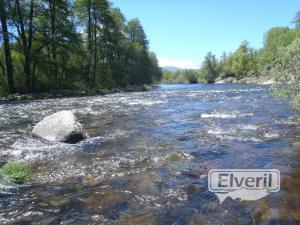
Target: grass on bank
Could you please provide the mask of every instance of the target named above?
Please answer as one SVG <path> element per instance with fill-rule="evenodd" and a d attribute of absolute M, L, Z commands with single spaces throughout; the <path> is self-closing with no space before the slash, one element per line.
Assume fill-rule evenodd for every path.
<path fill-rule="evenodd" d="M 22 184 L 26 181 L 29 175 L 30 169 L 29 165 L 25 163 L 21 162 L 7 162 L 0 170 L 0 180 L 11 183 Z"/>

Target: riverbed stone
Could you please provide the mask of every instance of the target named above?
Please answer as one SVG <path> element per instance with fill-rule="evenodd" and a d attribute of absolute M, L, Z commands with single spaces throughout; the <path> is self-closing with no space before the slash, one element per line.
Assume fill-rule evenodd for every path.
<path fill-rule="evenodd" d="M 74 144 L 80 141 L 89 137 L 88 133 L 86 131 L 78 121 L 74 113 L 70 111 L 64 110 L 45 117 L 45 118 L 35 125 L 32 132 L 33 135 L 44 139 L 49 141 L 53 141 L 67 143 Z"/>
<path fill-rule="evenodd" d="M 7 162 L 8 161 L 0 159 L 0 168 L 4 166 Z"/>

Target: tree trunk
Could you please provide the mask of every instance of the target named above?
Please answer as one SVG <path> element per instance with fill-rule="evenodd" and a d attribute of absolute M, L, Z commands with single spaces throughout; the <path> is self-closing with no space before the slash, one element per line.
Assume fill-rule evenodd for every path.
<path fill-rule="evenodd" d="M 89 0 L 87 5 L 88 21 L 87 25 L 88 35 L 88 54 L 87 71 L 88 71 L 87 78 L 87 79 L 90 83 L 92 79 L 91 77 L 91 73 L 92 57 L 92 24 L 91 7 L 91 1 Z"/>
<path fill-rule="evenodd" d="M 8 85 L 9 91 L 13 93 L 14 91 L 15 93 L 15 89 L 13 77 L 13 66 L 11 57 L 11 53 L 9 39 L 9 37 L 7 25 L 6 19 L 7 21 L 6 14 L 5 5 L 4 0 L 0 0 L 0 9 L 1 21 L 3 36 L 4 48 L 5 56 L 6 68 Z"/>
<path fill-rule="evenodd" d="M 36 69 L 36 62 L 37 61 L 33 60 L 33 67 L 32 72 L 31 83 L 32 91 L 34 92 L 36 89 L 35 73 Z"/>
<path fill-rule="evenodd" d="M 32 48 L 33 28 L 33 0 L 30 1 L 29 24 L 28 22 L 28 37 L 27 39 L 25 29 L 24 22 L 22 12 L 20 5 L 19 0 L 15 0 L 16 4 L 19 26 L 20 24 L 20 29 L 18 29 L 19 34 L 21 38 L 23 47 L 24 55 L 24 78 L 26 86 L 27 91 L 31 91 L 31 77 L 30 79 L 31 73 L 32 53 Z"/>
<path fill-rule="evenodd" d="M 2 73 L 5 77 L 6 75 L 6 68 L 1 61 L 0 59 L 0 67 L 2 71 Z"/>
<path fill-rule="evenodd" d="M 53 64 L 53 74 L 55 81 L 57 87 L 61 86 L 60 85 L 58 74 L 58 67 L 56 49 L 56 29 L 55 25 L 56 13 L 56 9 L 55 2 L 53 1 L 49 1 L 50 15 L 50 23 L 51 41 L 51 60 Z"/>
<path fill-rule="evenodd" d="M 94 15 L 92 16 L 94 16 L 93 33 L 93 43 L 94 41 L 93 45 L 94 47 L 93 58 L 93 73 L 92 86 L 95 86 L 96 84 L 96 76 L 97 60 L 97 50 L 98 52 L 97 43 L 97 21 L 95 5 L 94 4 L 94 9 L 93 11 Z"/>
<path fill-rule="evenodd" d="M 24 76 L 26 87 L 28 91 L 31 91 L 31 79 L 30 75 L 31 71 L 31 59 L 30 54 L 28 50 L 29 49 L 26 49 L 24 61 Z"/>

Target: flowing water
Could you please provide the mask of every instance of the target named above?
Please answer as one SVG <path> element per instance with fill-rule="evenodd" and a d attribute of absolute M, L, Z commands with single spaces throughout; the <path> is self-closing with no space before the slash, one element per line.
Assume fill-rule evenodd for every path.
<path fill-rule="evenodd" d="M 0 105 L 0 150 L 1 158 L 17 161 L 27 161 L 31 166 L 31 174 L 27 183 L 21 186 L 0 184 L 0 224 L 28 224 L 34 222 L 38 224 L 231 224 L 300 224 L 300 120 L 289 105 L 281 100 L 273 98 L 267 86 L 229 84 L 207 85 L 163 85 L 154 91 L 112 94 L 104 96 L 54 99 L 28 102 L 19 102 Z M 207 190 L 207 174 L 209 170 L 217 168 L 275 168 L 281 170 L 281 190 L 257 201 L 241 201 L 228 198 L 221 204 L 215 195 Z M 31 132 L 33 126 L 45 116 L 61 110 L 73 110 L 92 138 L 74 145 L 49 142 L 32 137 Z"/>

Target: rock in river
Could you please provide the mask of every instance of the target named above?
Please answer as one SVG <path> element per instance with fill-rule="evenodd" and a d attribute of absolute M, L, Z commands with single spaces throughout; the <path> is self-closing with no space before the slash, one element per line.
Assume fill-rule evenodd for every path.
<path fill-rule="evenodd" d="M 70 111 L 63 110 L 65 111 L 60 111 L 51 115 L 47 116 L 34 127 L 32 132 L 34 136 L 40 137 L 46 140 L 52 141 L 56 141 L 61 142 L 73 144 L 78 142 L 84 139 L 89 137 L 88 134 L 77 120 L 76 116 Z"/>

